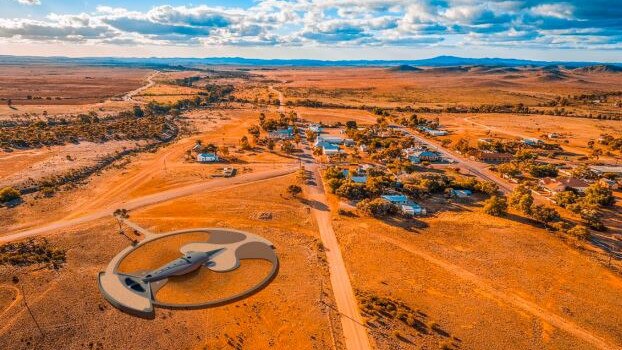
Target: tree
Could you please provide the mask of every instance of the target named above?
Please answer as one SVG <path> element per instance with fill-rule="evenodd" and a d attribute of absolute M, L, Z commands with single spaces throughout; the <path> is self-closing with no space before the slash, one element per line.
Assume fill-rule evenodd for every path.
<path fill-rule="evenodd" d="M 133 108 L 133 113 L 136 118 L 140 118 L 144 117 L 144 112 L 140 106 L 139 105 L 135 105 Z"/>
<path fill-rule="evenodd" d="M 287 189 L 288 194 L 289 194 L 293 197 L 297 197 L 301 192 L 302 194 L 302 189 L 300 186 L 296 185 L 289 185 Z"/>
<path fill-rule="evenodd" d="M 269 139 L 267 143 L 267 148 L 270 150 L 274 150 L 275 145 L 275 141 L 273 139 Z"/>
<path fill-rule="evenodd" d="M 240 142 L 242 149 L 247 150 L 251 149 L 251 147 L 249 143 L 248 138 L 247 136 L 243 136 Z"/>
<path fill-rule="evenodd" d="M 229 155 L 229 150 L 227 146 L 223 145 L 224 146 L 220 146 L 218 149 L 219 154 L 225 157 Z"/>
<path fill-rule="evenodd" d="M 495 183 L 490 181 L 478 181 L 476 184 L 474 189 L 481 192 L 485 193 L 491 196 L 497 194 L 499 190 L 499 186 Z"/>
<path fill-rule="evenodd" d="M 4 203 L 21 198 L 21 195 L 19 191 L 11 187 L 7 187 L 0 189 L 0 203 Z"/>
<path fill-rule="evenodd" d="M 316 138 L 316 133 L 310 130 L 306 130 L 305 133 L 305 135 L 307 139 L 310 143 L 314 142 Z"/>
<path fill-rule="evenodd" d="M 256 142 L 260 135 L 260 130 L 259 126 L 255 125 L 253 125 L 247 129 L 248 133 L 252 136 L 255 142 Z"/>
<path fill-rule="evenodd" d="M 582 241 L 587 239 L 588 238 L 589 238 L 590 233 L 587 227 L 586 227 L 582 225 L 576 225 L 567 231 L 566 233 L 571 236 L 577 239 Z"/>
<path fill-rule="evenodd" d="M 561 207 L 565 208 L 577 202 L 578 198 L 578 197 L 574 192 L 570 191 L 564 191 L 562 192 L 558 192 L 553 198 L 554 202 Z"/>
<path fill-rule="evenodd" d="M 382 217 L 397 214 L 398 210 L 397 206 L 384 199 L 378 198 L 372 200 L 366 199 L 361 201 L 357 204 L 357 208 L 366 214 L 375 217 Z"/>
<path fill-rule="evenodd" d="M 511 194 L 509 198 L 509 204 L 514 208 L 526 214 L 531 214 L 531 209 L 533 202 L 533 197 L 530 189 L 523 185 L 518 185 Z"/>
<path fill-rule="evenodd" d="M 355 121 L 349 120 L 351 121 L 347 121 L 345 125 L 346 125 L 346 129 L 356 129 L 357 127 L 357 122 Z"/>
<path fill-rule="evenodd" d="M 587 187 L 585 191 L 585 199 L 587 203 L 600 205 L 601 206 L 610 206 L 614 204 L 615 198 L 612 193 L 611 189 L 599 182 L 595 182 Z"/>
<path fill-rule="evenodd" d="M 559 220 L 560 216 L 558 212 L 554 209 L 550 207 L 545 206 L 541 204 L 537 204 L 531 208 L 531 217 L 535 220 L 543 224 L 547 227 L 549 227 L 551 223 Z"/>
<path fill-rule="evenodd" d="M 494 195 L 484 202 L 484 206 L 483 208 L 484 212 L 490 215 L 497 216 L 501 216 L 506 214 L 507 210 L 507 201 L 505 197 Z"/>
<path fill-rule="evenodd" d="M 293 152 L 295 149 L 294 144 L 293 146 L 292 142 L 286 140 L 281 143 L 281 150 L 286 153 L 289 154 L 293 153 Z"/>
<path fill-rule="evenodd" d="M 605 230 L 605 227 L 601 220 L 602 216 L 598 209 L 595 205 L 585 205 L 580 211 L 579 213 L 582 219 L 584 224 L 589 227 L 596 230 L 601 231 Z"/>

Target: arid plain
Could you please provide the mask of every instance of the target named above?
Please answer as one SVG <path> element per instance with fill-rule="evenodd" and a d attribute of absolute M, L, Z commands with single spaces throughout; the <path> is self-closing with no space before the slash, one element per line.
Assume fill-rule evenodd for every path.
<path fill-rule="evenodd" d="M 0 67 L 0 188 L 17 189 L 21 197 L 0 208 L 0 252 L 0 348 L 31 349 L 121 349 L 120 344 L 149 344 L 157 348 L 204 349 L 352 349 L 353 337 L 365 337 L 368 349 L 622 349 L 622 214 L 619 201 L 598 210 L 604 230 L 587 227 L 589 238 L 572 236 L 568 227 L 585 227 L 586 214 L 559 207 L 537 187 L 541 178 L 524 170 L 524 184 L 534 190 L 533 203 L 558 208 L 556 223 L 542 222 L 513 205 L 501 216 L 490 216 L 485 209 L 490 193 L 477 192 L 468 198 L 456 198 L 442 192 L 419 193 L 416 201 L 427 209 L 426 215 L 370 215 L 342 190 L 331 191 L 330 172 L 367 164 L 383 171 L 382 191 L 398 193 L 412 181 L 446 176 L 496 183 L 505 196 L 523 185 L 501 172 L 501 165 L 481 162 L 457 145 L 475 147 L 485 139 L 493 139 L 507 148 L 520 148 L 511 163 L 526 169 L 555 163 L 560 173 L 582 167 L 620 164 L 621 152 L 601 139 L 622 137 L 622 74 L 609 67 L 399 67 L 321 68 L 195 67 L 168 69 L 36 65 Z M 127 208 L 130 220 L 156 233 L 188 228 L 228 227 L 258 234 L 273 242 L 281 265 L 277 275 L 265 288 L 247 298 L 222 306 L 196 310 L 158 309 L 152 321 L 127 315 L 109 304 L 98 291 L 97 275 L 119 251 L 143 237 L 126 226 L 121 235 L 113 211 Z M 302 131 L 318 123 L 329 136 L 374 129 L 378 149 L 395 147 L 409 133 L 453 162 L 398 165 L 362 147 L 341 147 L 336 158 L 315 151 L 311 135 Z M 265 119 L 300 130 L 291 140 L 272 141 Z M 231 277 L 233 282 L 209 279 L 226 291 L 238 282 L 246 283 L 261 266 L 252 266 Z M 411 123 L 413 115 L 445 133 L 431 138 Z M 196 162 L 198 148 L 220 155 L 217 163 Z M 341 291 L 353 293 L 357 309 L 344 312 Z M 529 139 L 545 140 L 546 146 L 527 149 L 513 145 Z M 40 249 L 12 251 L 12 245 L 34 239 Z M 517 160 L 528 151 L 541 163 L 525 165 Z M 345 275 L 335 276 L 339 258 L 346 268 Z M 326 236 L 327 224 L 334 232 L 336 247 Z M 235 168 L 235 176 L 223 177 L 224 168 Z M 612 195 L 621 198 L 616 186 Z"/>

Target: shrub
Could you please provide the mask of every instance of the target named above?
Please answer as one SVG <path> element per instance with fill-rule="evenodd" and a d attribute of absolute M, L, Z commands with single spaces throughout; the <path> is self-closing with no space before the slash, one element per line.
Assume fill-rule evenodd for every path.
<path fill-rule="evenodd" d="M 569 235 L 579 240 L 585 240 L 589 237 L 590 233 L 586 226 L 581 225 L 577 225 L 565 232 Z"/>
<path fill-rule="evenodd" d="M 21 195 L 19 191 L 11 187 L 6 187 L 1 189 L 0 190 L 0 203 L 4 203 L 17 199 L 21 198 Z"/>
<path fill-rule="evenodd" d="M 301 192 L 302 194 L 302 189 L 300 186 L 296 185 L 289 185 L 287 189 L 288 194 L 289 194 L 293 197 L 297 197 Z"/>

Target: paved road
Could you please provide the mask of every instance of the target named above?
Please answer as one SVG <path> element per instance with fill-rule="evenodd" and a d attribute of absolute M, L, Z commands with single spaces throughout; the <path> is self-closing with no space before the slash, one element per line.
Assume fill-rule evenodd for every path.
<path fill-rule="evenodd" d="M 234 178 L 218 179 L 177 188 L 136 198 L 131 200 L 115 203 L 105 208 L 99 209 L 87 214 L 67 220 L 61 220 L 42 226 L 22 231 L 8 233 L 7 235 L 0 237 L 0 244 L 52 232 L 61 229 L 85 223 L 112 215 L 115 209 L 122 208 L 131 210 L 202 192 L 223 190 L 261 181 L 267 180 L 290 174 L 296 171 L 296 165 L 279 169 L 241 175 Z"/>

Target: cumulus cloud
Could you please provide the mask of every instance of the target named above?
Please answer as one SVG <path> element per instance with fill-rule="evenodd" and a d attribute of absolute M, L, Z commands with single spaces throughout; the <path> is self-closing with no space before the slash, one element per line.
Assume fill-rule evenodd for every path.
<path fill-rule="evenodd" d="M 258 0 L 249 8 L 224 7 L 203 5 L 193 6 L 157 6 L 145 11 L 131 11 L 124 8 L 101 6 L 93 12 L 76 15 L 62 14 L 51 14 L 41 21 L 27 18 L 0 19 L 0 37 L 6 40 L 57 41 L 114 43 L 128 45 L 146 43 L 181 45 L 284 46 L 313 45 L 346 46 L 417 46 L 448 45 L 446 39 L 452 37 L 452 45 L 513 45 L 565 48 L 622 48 L 622 8 L 612 6 L 608 0 L 592 0 L 588 2 L 576 0 L 559 1 L 509 0 L 486 1 L 466 0 Z M 25 3 L 38 3 L 38 0 L 16 0 Z"/>
<path fill-rule="evenodd" d="M 40 0 L 18 0 L 16 1 L 20 4 L 27 5 L 39 5 L 41 4 Z"/>

